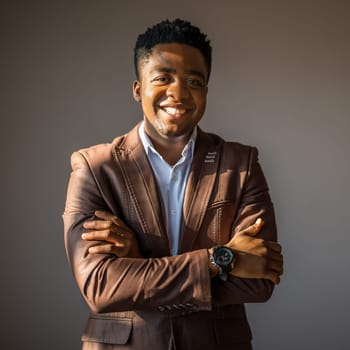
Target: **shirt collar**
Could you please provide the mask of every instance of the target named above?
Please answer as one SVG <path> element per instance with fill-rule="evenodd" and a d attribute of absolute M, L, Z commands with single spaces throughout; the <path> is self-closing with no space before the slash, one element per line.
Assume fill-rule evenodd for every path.
<path fill-rule="evenodd" d="M 144 122 L 143 120 L 139 128 L 139 135 L 142 143 L 147 155 L 151 152 L 156 154 L 160 157 L 162 158 L 162 156 L 157 152 L 152 143 L 152 142 L 146 133 L 144 127 Z M 188 142 L 185 146 L 182 152 L 182 156 L 186 158 L 189 157 L 193 157 L 194 148 L 197 137 L 198 132 L 197 130 L 197 126 L 195 126 L 193 131 L 190 137 Z"/>

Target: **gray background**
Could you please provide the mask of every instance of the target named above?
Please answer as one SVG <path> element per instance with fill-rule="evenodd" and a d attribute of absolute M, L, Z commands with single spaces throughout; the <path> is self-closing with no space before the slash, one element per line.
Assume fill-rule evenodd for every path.
<path fill-rule="evenodd" d="M 30 1 L 1 2 L 1 102 L 1 255 L 1 341 L 1 349 L 78 349 L 87 311 L 71 275 L 64 251 L 61 215 L 64 206 L 66 186 L 70 170 L 69 155 L 78 148 L 107 141 L 131 128 L 141 117 L 139 107 L 132 99 L 131 86 L 133 78 L 132 51 L 136 36 L 148 26 L 162 19 L 180 17 L 190 20 L 208 34 L 214 48 L 213 72 L 209 87 L 208 109 L 201 125 L 203 129 L 214 131 L 229 139 L 254 145 L 259 148 L 261 162 L 267 177 L 276 209 L 280 240 L 284 248 L 285 274 L 272 299 L 264 304 L 248 305 L 256 350 L 323 349 L 344 349 L 349 347 L 349 218 L 349 133 L 350 129 L 349 66 L 349 1 L 323 1 L 207 1 L 199 0 L 155 1 Z"/>

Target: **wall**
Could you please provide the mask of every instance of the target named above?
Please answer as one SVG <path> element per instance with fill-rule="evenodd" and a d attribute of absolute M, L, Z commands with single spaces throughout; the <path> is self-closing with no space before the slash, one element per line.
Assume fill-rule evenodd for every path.
<path fill-rule="evenodd" d="M 132 100 L 131 85 L 133 79 L 132 50 L 136 36 L 148 26 L 162 19 L 180 17 L 190 20 L 208 34 L 215 50 L 207 113 L 200 126 L 228 138 L 257 146 L 275 205 L 280 237 L 285 257 L 285 274 L 272 299 L 265 304 L 248 305 L 256 350 L 327 349 L 344 349 L 348 343 L 349 284 L 349 201 L 350 151 L 349 44 L 349 3 L 345 1 L 271 1 L 156 1 L 33 1 L 3 1 L 1 13 L 1 148 L 1 267 L 1 345 L 7 349 L 78 349 L 87 311 L 72 278 L 64 251 L 61 216 L 70 169 L 69 154 L 78 148 L 107 141 L 131 128 L 141 117 L 139 106 Z"/>

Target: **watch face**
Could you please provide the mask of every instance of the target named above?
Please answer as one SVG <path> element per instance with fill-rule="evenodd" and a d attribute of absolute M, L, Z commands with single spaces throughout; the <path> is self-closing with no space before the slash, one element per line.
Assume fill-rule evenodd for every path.
<path fill-rule="evenodd" d="M 233 261 L 234 256 L 232 251 L 229 248 L 225 247 L 217 247 L 213 253 L 213 256 L 215 260 L 216 264 L 217 264 L 222 267 L 227 267 L 231 265 Z"/>

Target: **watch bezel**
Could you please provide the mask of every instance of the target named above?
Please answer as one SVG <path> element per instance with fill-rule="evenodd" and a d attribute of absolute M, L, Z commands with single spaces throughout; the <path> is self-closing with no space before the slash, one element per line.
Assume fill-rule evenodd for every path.
<path fill-rule="evenodd" d="M 213 265 L 219 270 L 219 277 L 224 280 L 227 280 L 228 276 L 228 273 L 231 272 L 234 266 L 235 256 L 233 251 L 227 247 L 225 246 L 216 246 L 212 248 L 212 253 L 210 257 L 210 260 Z M 220 259 L 224 254 L 225 256 L 225 260 Z"/>

